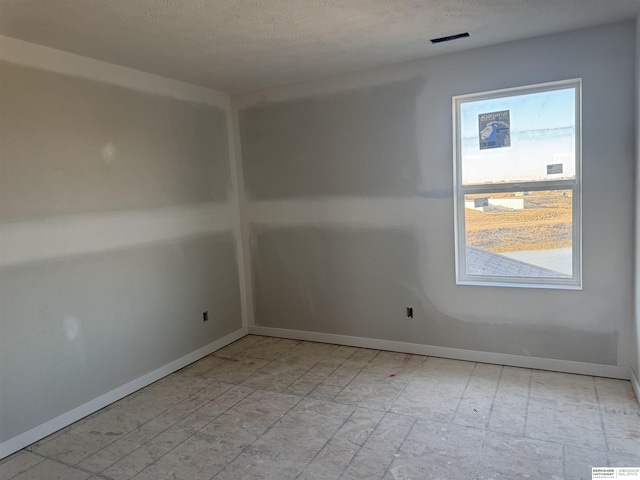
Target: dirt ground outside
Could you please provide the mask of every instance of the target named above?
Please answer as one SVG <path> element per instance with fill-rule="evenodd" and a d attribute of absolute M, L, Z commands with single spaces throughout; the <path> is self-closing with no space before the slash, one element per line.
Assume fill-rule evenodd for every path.
<path fill-rule="evenodd" d="M 541 250 L 571 247 L 572 243 L 572 198 L 570 189 L 560 191 L 544 191 L 518 195 L 511 193 L 484 195 L 466 195 L 466 201 L 481 198 L 499 199 L 510 198 L 522 198 L 524 202 L 524 209 L 510 209 L 498 206 L 486 206 L 483 211 L 469 208 L 465 208 L 465 222 L 467 245 L 473 246 L 496 253 L 526 250 Z"/>

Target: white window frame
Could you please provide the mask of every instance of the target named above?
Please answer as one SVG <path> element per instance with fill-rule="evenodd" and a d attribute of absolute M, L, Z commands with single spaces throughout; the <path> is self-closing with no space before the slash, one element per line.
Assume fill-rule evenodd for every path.
<path fill-rule="evenodd" d="M 453 121 L 454 180 L 455 254 L 456 284 L 465 285 L 567 289 L 582 290 L 582 226 L 581 177 L 581 136 L 582 132 L 581 111 L 581 79 L 578 78 L 526 86 L 456 96 L 452 97 Z M 469 185 L 462 185 L 462 157 L 460 107 L 462 103 L 563 89 L 575 88 L 575 179 Z M 572 190 L 572 278 L 550 277 L 527 277 L 467 274 L 465 214 L 465 195 L 531 191 L 542 191 L 545 190 Z"/>

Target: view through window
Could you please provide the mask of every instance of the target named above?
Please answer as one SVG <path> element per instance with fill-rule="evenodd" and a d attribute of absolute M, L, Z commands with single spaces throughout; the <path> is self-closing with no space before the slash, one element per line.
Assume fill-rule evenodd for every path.
<path fill-rule="evenodd" d="M 456 224 L 456 266 L 458 284 L 496 284 L 579 288 L 581 284 L 580 193 L 580 80 L 571 80 L 526 87 L 454 97 Z"/>

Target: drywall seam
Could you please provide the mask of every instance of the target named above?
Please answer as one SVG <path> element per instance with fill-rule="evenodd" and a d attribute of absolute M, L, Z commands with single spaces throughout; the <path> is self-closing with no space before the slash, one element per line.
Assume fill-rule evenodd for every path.
<path fill-rule="evenodd" d="M 246 312 L 246 325 L 250 327 L 256 324 L 255 323 L 253 289 L 253 280 L 251 264 L 250 233 L 250 229 L 252 205 L 247 202 L 246 195 L 243 169 L 242 168 L 242 157 L 238 111 L 234 103 L 235 99 L 232 97 L 231 112 L 233 131 L 233 143 L 235 168 L 232 170 L 236 177 L 237 185 L 237 198 L 238 206 L 237 213 L 240 227 L 241 243 L 241 249 L 244 261 L 239 265 L 243 287 L 242 291 L 244 294 L 243 301 L 243 305 Z"/>
<path fill-rule="evenodd" d="M 247 220 L 251 223 L 260 224 L 273 224 L 282 226 L 293 225 L 307 225 L 332 223 L 352 225 L 356 224 L 385 227 L 415 226 L 418 222 L 428 224 L 423 213 L 431 205 L 434 200 L 430 198 L 421 198 L 421 195 L 438 195 L 451 199 L 452 191 L 439 192 L 417 192 L 416 197 L 406 198 L 386 197 L 382 198 L 366 197 L 327 197 L 323 198 L 251 202 L 246 209 Z"/>
<path fill-rule="evenodd" d="M 166 365 L 148 373 L 67 412 L 49 421 L 0 444 L 0 459 L 18 451 L 23 448 L 99 410 L 112 403 L 117 401 L 138 390 L 222 348 L 247 335 L 247 329 L 244 327 Z"/>
<path fill-rule="evenodd" d="M 50 219 L 4 223 L 0 224 L 0 267 L 35 261 L 41 261 L 65 256 L 92 253 L 178 239 L 197 235 L 227 231 L 232 228 L 231 213 L 226 204 L 206 204 L 114 213 L 70 215 Z"/>
<path fill-rule="evenodd" d="M 18 64 L 63 74 L 79 76 L 144 92 L 167 96 L 181 100 L 208 104 L 228 109 L 230 105 L 230 98 L 228 94 L 212 90 L 183 82 L 94 59 L 0 35 L 0 58 Z"/>
<path fill-rule="evenodd" d="M 569 373 L 628 380 L 631 378 L 631 369 L 627 367 L 597 364 L 564 360 L 522 356 L 517 355 L 478 351 L 394 341 L 342 335 L 267 327 L 254 326 L 249 328 L 249 334 L 269 336 L 336 344 L 398 352 L 455 359 L 476 362 Z"/>
<path fill-rule="evenodd" d="M 229 152 L 230 172 L 232 188 L 230 199 L 230 208 L 233 214 L 233 228 L 236 245 L 236 250 L 241 304 L 242 326 L 247 329 L 249 325 L 253 325 L 253 314 L 251 290 L 251 275 L 249 251 L 245 245 L 245 240 L 248 236 L 245 219 L 244 184 L 240 159 L 240 142 L 236 140 L 240 136 L 236 127 L 236 116 L 232 110 L 227 116 L 227 125 Z"/>

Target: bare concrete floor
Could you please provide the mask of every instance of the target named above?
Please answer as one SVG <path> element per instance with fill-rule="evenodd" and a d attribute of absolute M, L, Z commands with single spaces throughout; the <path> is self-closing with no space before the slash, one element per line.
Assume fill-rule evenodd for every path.
<path fill-rule="evenodd" d="M 309 479 L 591 479 L 591 466 L 640 466 L 640 410 L 629 381 L 557 373 L 258 336 L 249 336 L 3 460 L 0 464 L 1 480 L 110 480 Z"/>

